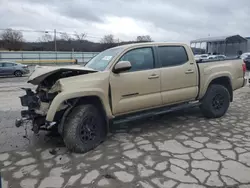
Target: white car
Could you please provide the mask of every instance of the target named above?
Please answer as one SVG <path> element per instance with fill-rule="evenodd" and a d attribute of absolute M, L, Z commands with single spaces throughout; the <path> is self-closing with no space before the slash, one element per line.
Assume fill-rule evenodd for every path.
<path fill-rule="evenodd" d="M 195 55 L 195 56 L 200 58 L 201 59 L 208 59 L 206 58 L 210 55 L 206 54 L 197 54 L 199 55 Z"/>
<path fill-rule="evenodd" d="M 198 54 L 194 56 L 196 61 L 201 61 L 207 59 L 207 57 L 210 55 L 206 54 Z"/>
<path fill-rule="evenodd" d="M 210 55 L 206 58 L 209 59 L 216 59 L 216 55 Z"/>
<path fill-rule="evenodd" d="M 208 59 L 213 59 L 218 60 L 222 60 L 226 59 L 226 56 L 224 55 L 211 55 L 206 58 Z"/>
<path fill-rule="evenodd" d="M 242 59 L 244 59 L 248 57 L 249 55 L 250 57 L 250 52 L 245 52 L 247 53 L 243 53 L 240 57 Z"/>

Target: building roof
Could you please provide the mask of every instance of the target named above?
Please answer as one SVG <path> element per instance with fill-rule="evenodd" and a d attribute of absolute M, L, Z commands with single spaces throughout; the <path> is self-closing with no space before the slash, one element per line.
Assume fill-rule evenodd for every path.
<path fill-rule="evenodd" d="M 247 40 L 243 37 L 239 35 L 232 35 L 230 36 L 213 37 L 203 38 L 200 39 L 192 40 L 191 43 L 209 42 L 222 42 L 233 43 L 246 42 Z"/>

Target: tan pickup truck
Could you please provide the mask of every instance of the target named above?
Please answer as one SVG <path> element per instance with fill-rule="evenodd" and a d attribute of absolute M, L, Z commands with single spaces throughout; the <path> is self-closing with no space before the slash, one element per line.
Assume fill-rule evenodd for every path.
<path fill-rule="evenodd" d="M 184 44 L 178 43 L 136 43 L 117 47 L 106 50 L 100 53 L 84 66 L 48 67 L 37 67 L 30 77 L 28 82 L 38 86 L 35 92 L 30 89 L 26 89 L 26 95 L 21 97 L 21 104 L 29 109 L 21 111 L 22 119 L 16 120 L 16 126 L 18 127 L 28 120 L 32 120 L 32 129 L 36 133 L 40 130 L 48 130 L 57 129 L 63 138 L 66 145 L 70 150 L 77 152 L 85 152 L 95 147 L 103 141 L 109 129 L 110 124 L 121 123 L 164 113 L 188 107 L 199 106 L 205 117 L 210 118 L 217 118 L 223 116 L 227 111 L 231 101 L 233 101 L 233 91 L 244 86 L 246 82 L 244 76 L 246 69 L 244 62 L 240 59 L 217 61 L 196 62 L 194 56 L 190 47 Z"/>

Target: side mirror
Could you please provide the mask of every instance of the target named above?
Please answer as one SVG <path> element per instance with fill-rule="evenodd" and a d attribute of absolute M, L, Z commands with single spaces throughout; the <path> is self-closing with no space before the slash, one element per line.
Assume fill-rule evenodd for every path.
<path fill-rule="evenodd" d="M 115 66 L 113 70 L 114 73 L 118 73 L 129 70 L 131 67 L 132 67 L 130 62 L 128 61 L 121 61 L 119 62 L 115 65 Z"/>

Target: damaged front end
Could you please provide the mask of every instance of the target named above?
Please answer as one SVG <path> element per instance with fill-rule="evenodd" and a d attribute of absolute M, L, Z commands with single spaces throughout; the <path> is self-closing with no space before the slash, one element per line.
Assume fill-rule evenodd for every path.
<path fill-rule="evenodd" d="M 50 95 L 46 100 L 43 95 L 39 95 L 40 92 L 34 92 L 29 88 L 21 88 L 26 91 L 26 95 L 20 97 L 21 102 L 21 106 L 29 108 L 26 110 L 22 110 L 21 113 L 21 119 L 17 119 L 16 122 L 16 127 L 18 127 L 22 126 L 25 122 L 30 121 L 32 121 L 32 130 L 36 133 L 38 133 L 40 129 L 47 129 L 51 128 L 54 124 L 55 126 L 56 122 L 52 122 L 50 123 L 45 121 L 46 117 L 46 114 L 49 108 L 50 102 L 51 101 L 52 101 L 56 94 Z"/>
<path fill-rule="evenodd" d="M 46 121 L 47 113 L 53 100 L 62 90 L 62 87 L 59 79 L 86 74 L 97 71 L 87 69 L 82 67 L 75 68 L 77 67 L 70 68 L 66 67 L 36 67 L 35 71 L 32 74 L 29 79 L 28 83 L 32 83 L 34 85 L 38 85 L 35 91 L 33 91 L 29 88 L 22 88 L 26 93 L 25 95 L 20 97 L 21 103 L 22 106 L 28 108 L 21 111 L 21 119 L 17 119 L 15 124 L 17 128 L 29 121 L 33 122 L 32 123 L 32 130 L 37 133 L 41 130 L 51 130 L 56 125 L 60 123 L 63 118 L 63 115 L 69 106 L 71 101 L 66 102 L 60 106 L 60 108 L 56 114 L 53 122 Z"/>

